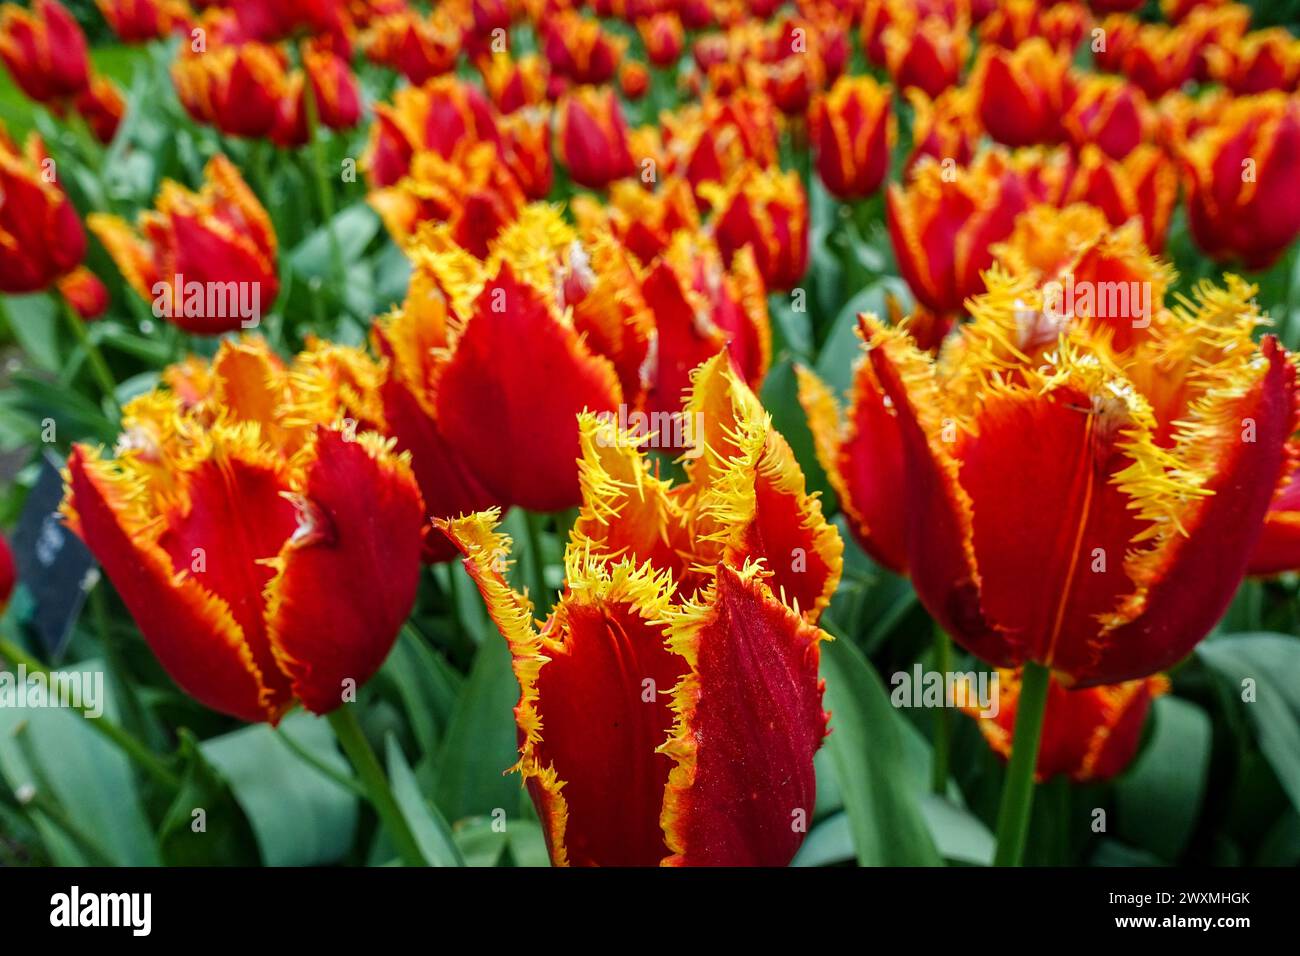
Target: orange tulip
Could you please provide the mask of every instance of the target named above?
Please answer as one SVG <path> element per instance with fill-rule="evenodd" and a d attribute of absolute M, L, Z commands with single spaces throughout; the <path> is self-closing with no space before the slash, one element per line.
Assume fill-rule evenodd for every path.
<path fill-rule="evenodd" d="M 1119 684 L 1070 691 L 1054 680 L 1050 682 L 1035 773 L 1036 780 L 1041 783 L 1061 774 L 1076 783 L 1106 781 L 1122 772 L 1134 759 L 1141 741 L 1143 728 L 1153 700 L 1169 691 L 1169 681 L 1161 674 Z M 1003 759 L 1010 759 L 1020 688 L 1020 674 L 1014 670 L 998 670 L 999 703 L 996 716 L 982 716 L 979 707 L 963 707 L 965 713 L 977 720 L 979 729 L 992 749 Z"/>
<path fill-rule="evenodd" d="M 211 125 L 225 134 L 250 138 L 267 138 L 280 122 L 282 105 L 290 90 L 289 78 L 283 55 L 275 48 L 256 43 L 245 43 L 237 45 L 225 44 L 201 53 L 182 52 L 173 63 L 171 71 L 178 97 L 188 113 L 198 122 Z"/>
<path fill-rule="evenodd" d="M 1032 38 L 1011 52 L 988 46 L 981 53 L 972 77 L 972 83 L 978 91 L 978 103 L 982 125 L 996 141 L 1012 147 L 1055 142 L 1061 138 L 1061 118 L 1074 99 L 1074 81 L 1070 73 L 1068 56 L 1056 52 L 1042 38 Z"/>
<path fill-rule="evenodd" d="M 612 89 L 601 90 L 583 87 L 567 95 L 559 107 L 559 150 L 571 178 L 581 185 L 594 189 L 603 189 L 615 180 L 632 175 L 636 168 L 635 161 L 629 150 L 627 129 L 620 104 Z"/>
<path fill-rule="evenodd" d="M 996 667 L 1015 667 L 1029 660 L 1051 669 L 1067 687 L 1112 684 L 1144 677 L 1177 663 L 1208 632 L 1231 601 L 1262 531 L 1266 511 L 1291 468 L 1286 443 L 1298 425 L 1296 368 L 1271 336 L 1256 344 L 1251 333 L 1263 321 L 1251 302 L 1255 289 L 1230 275 L 1225 290 L 1202 283 L 1192 300 L 1169 309 L 1157 301 L 1134 321 L 1132 309 L 1114 309 L 1119 289 L 1040 284 L 1040 275 L 1014 276 L 995 268 L 986 275 L 989 291 L 971 301 L 971 320 L 938 359 L 918 350 L 903 332 L 867 319 L 864 329 L 872 370 L 893 415 L 902 460 L 905 561 L 920 599 L 936 620 L 968 650 Z M 1129 295 L 1146 295 L 1126 282 L 1115 282 Z"/>
<path fill-rule="evenodd" d="M 125 43 L 144 43 L 167 36 L 175 30 L 187 27 L 193 16 L 185 0 L 96 0 L 96 5 L 116 35 Z"/>
<path fill-rule="evenodd" d="M 315 713 L 328 713 L 379 669 L 413 603 L 418 581 L 422 503 L 408 464 L 372 431 L 355 435 L 335 423 L 347 409 L 315 392 L 295 394 L 295 374 L 309 367 L 285 368 L 258 339 L 223 343 L 210 367 L 175 368 L 163 377 L 186 380 L 188 395 L 168 387 L 134 400 L 124 411 L 122 437 L 114 457 L 78 444 L 67 461 L 65 515 L 104 568 L 162 666 L 185 691 L 207 706 L 243 720 L 277 722 L 296 700 Z M 366 364 L 365 356 L 329 346 L 329 352 L 306 363 Z"/>
<path fill-rule="evenodd" d="M 478 87 L 453 76 L 435 78 L 421 86 L 398 89 L 391 104 L 380 103 L 375 105 L 375 121 L 371 126 L 368 146 L 362 164 L 372 185 L 379 187 L 391 186 L 410 171 L 412 158 L 418 152 L 431 151 L 448 160 L 480 143 L 498 144 L 500 140 L 491 106 Z"/>
<path fill-rule="evenodd" d="M 462 26 L 444 8 L 438 7 L 430 16 L 424 17 L 409 9 L 387 15 L 375 21 L 368 31 L 365 52 L 370 61 L 395 69 L 417 86 L 432 78 L 454 71 L 461 46 Z"/>
<path fill-rule="evenodd" d="M 553 73 L 566 78 L 577 84 L 606 84 L 614 78 L 617 67 L 626 52 L 627 39 L 605 32 L 599 22 L 575 11 L 566 11 L 545 21 L 539 30 L 542 49 Z"/>
<path fill-rule="evenodd" d="M 0 6 L 0 54 L 16 85 L 30 98 L 43 103 L 56 102 L 80 94 L 89 85 L 90 69 L 85 38 L 79 26 L 68 11 L 56 0 L 35 0 L 30 12 L 11 3 Z"/>
<path fill-rule="evenodd" d="M 1300 103 L 1278 92 L 1236 99 L 1220 113 L 1213 124 L 1200 130 L 1183 148 L 1182 154 L 1191 233 L 1202 250 L 1217 261 L 1240 259 L 1249 270 L 1264 269 L 1277 260 L 1300 232 Z"/>
<path fill-rule="evenodd" d="M 969 39 L 964 24 L 954 25 L 936 17 L 921 19 L 896 20 L 883 33 L 887 69 L 895 85 L 902 91 L 914 86 L 933 99 L 946 89 L 957 84 L 969 50 Z"/>
<path fill-rule="evenodd" d="M 1300 570 L 1300 470 L 1296 470 L 1271 504 L 1265 518 L 1264 530 L 1251 558 L 1248 574 L 1260 576 L 1269 576 L 1288 571 Z M 1293 440 L 1290 447 L 1290 456 L 1295 461 L 1300 462 L 1300 444 Z"/>
<path fill-rule="evenodd" d="M 878 84 L 870 77 L 845 77 L 836 81 L 829 93 L 815 102 L 810 127 L 819 176 L 829 192 L 841 199 L 861 199 L 875 192 L 886 177 L 896 132 L 889 87 Z"/>
<path fill-rule="evenodd" d="M 538 630 L 528 598 L 513 591 L 502 575 L 511 542 L 494 531 L 494 511 L 444 523 L 511 651 L 522 694 L 515 712 L 520 732 L 520 772 L 538 809 L 553 864 L 567 865 L 785 865 L 803 840 L 791 819 L 811 807 L 816 793 L 812 758 L 827 730 L 817 672 L 822 634 L 812 623 L 840 578 L 840 539 L 805 489 L 799 466 L 754 397 L 719 355 L 698 369 L 684 414 L 704 421 L 703 454 L 687 463 L 688 481 L 676 488 L 656 476 L 633 435 L 590 413 L 581 415 L 583 504 L 566 557 L 566 588 L 551 618 Z M 795 546 L 807 555 L 807 570 L 787 572 Z"/>
<path fill-rule="evenodd" d="M 974 91 L 967 87 L 952 87 L 933 100 L 914 87 L 906 91 L 906 96 L 913 109 L 912 132 L 913 149 L 906 166 L 909 173 L 923 158 L 928 156 L 941 163 L 947 158 L 959 166 L 969 165 L 982 132 L 975 103 Z"/>
<path fill-rule="evenodd" d="M 913 171 L 913 181 L 904 187 L 893 183 L 886 192 L 889 229 L 900 275 L 905 279 L 919 303 L 939 315 L 959 314 L 967 297 L 983 289 L 981 274 L 992 263 L 991 245 L 1009 235 L 1016 216 L 1034 199 L 1045 199 L 1045 187 L 1022 158 L 1012 159 L 999 152 L 986 152 L 969 167 L 945 169 L 942 164 L 924 160 Z"/>
<path fill-rule="evenodd" d="M 272 307 L 279 290 L 276 262 L 276 238 L 269 216 L 227 158 L 219 154 L 204 168 L 205 184 L 195 193 L 172 181 L 165 181 L 155 203 L 155 209 L 140 214 L 135 229 L 115 215 L 92 214 L 87 221 L 133 290 L 153 304 L 155 314 L 192 333 L 213 334 L 255 326 Z"/>
<path fill-rule="evenodd" d="M 645 66 L 636 61 L 628 61 L 623 64 L 619 71 L 619 88 L 625 97 L 631 101 L 638 101 L 649 92 L 650 82 L 650 75 Z"/>
<path fill-rule="evenodd" d="M 497 54 L 479 58 L 476 63 L 493 105 L 503 113 L 510 113 L 525 107 L 539 105 L 546 101 L 548 75 L 545 61 L 535 54 L 526 55 L 516 59 L 506 54 Z"/>
<path fill-rule="evenodd" d="M 102 313 L 107 304 L 107 292 L 97 278 L 80 264 L 86 251 L 86 238 L 75 209 L 53 175 L 54 167 L 38 134 L 32 133 L 21 151 L 0 125 L 0 292 L 19 294 L 37 292 L 55 285 L 85 319 Z"/>
<path fill-rule="evenodd" d="M 1278 27 L 1249 33 L 1233 44 L 1212 47 L 1207 52 L 1210 74 L 1236 94 L 1252 94 L 1271 90 L 1295 91 L 1300 80 L 1300 41 L 1284 28 Z"/>
<path fill-rule="evenodd" d="M 1081 3 L 1073 2 L 1042 4 L 1037 0 L 1005 0 L 979 24 L 979 36 L 982 43 L 996 45 L 1008 50 L 1014 50 L 1030 38 L 1041 37 L 1056 51 L 1071 57 L 1082 38 L 1090 20 L 1086 6 Z"/>
<path fill-rule="evenodd" d="M 637 25 L 649 62 L 658 67 L 667 67 L 675 64 L 680 57 L 684 47 L 684 31 L 680 18 L 674 12 L 663 12 L 639 21 Z"/>
<path fill-rule="evenodd" d="M 1079 154 L 1077 164 L 1064 191 L 1063 202 L 1085 202 L 1102 209 L 1112 226 L 1117 227 L 1136 217 L 1141 220 L 1145 244 L 1156 255 L 1163 250 L 1178 191 L 1178 175 L 1174 164 L 1162 150 L 1149 144 L 1141 144 L 1120 161 L 1111 160 L 1096 146 L 1086 145 Z"/>
<path fill-rule="evenodd" d="M 579 501 L 577 413 L 583 409 L 614 411 L 625 399 L 619 369 L 636 368 L 635 361 L 621 361 L 622 347 L 643 360 L 649 341 L 638 331 L 637 316 L 624 311 L 629 275 L 588 254 L 553 208 L 534 204 L 490 243 L 485 263 L 455 248 L 446 226 L 424 230 L 409 250 L 418 270 L 403 312 L 380 322 L 376 333 L 399 363 L 395 368 L 405 389 L 415 395 L 443 445 L 450 447 L 492 503 L 548 512 L 568 507 Z M 540 392 L 518 388 L 541 375 L 549 386 Z M 402 439 L 417 455 L 417 474 L 423 466 L 416 439 Z M 441 508 L 444 495 L 430 495 L 432 508 Z"/>
<path fill-rule="evenodd" d="M 699 189 L 714 211 L 713 230 L 718 246 L 729 266 L 742 248 L 749 246 L 765 283 L 770 290 L 790 290 L 802 279 L 807 269 L 809 250 L 809 215 L 807 198 L 797 174 L 776 169 L 762 170 L 750 162 L 722 184 L 706 183 Z"/>
<path fill-rule="evenodd" d="M 1075 96 L 1062 120 L 1065 132 L 1076 149 L 1082 149 L 1092 143 L 1113 159 L 1121 160 L 1143 141 L 1152 125 L 1145 97 L 1139 89 L 1117 78 L 1090 74 L 1078 83 Z"/>

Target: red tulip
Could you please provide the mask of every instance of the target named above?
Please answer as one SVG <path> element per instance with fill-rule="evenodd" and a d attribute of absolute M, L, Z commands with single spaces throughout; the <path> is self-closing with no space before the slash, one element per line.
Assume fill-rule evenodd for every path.
<path fill-rule="evenodd" d="M 575 182 L 593 189 L 603 189 L 613 181 L 633 174 L 636 167 L 628 146 L 627 129 L 619 102 L 612 89 L 600 90 L 584 87 L 567 95 L 559 107 L 559 126 L 558 133 L 560 153 L 571 177 Z"/>
<path fill-rule="evenodd" d="M 65 515 L 106 571 L 163 667 L 183 689 L 207 706 L 247 721 L 277 722 L 296 699 L 316 714 L 334 710 L 381 665 L 414 601 L 418 577 L 422 503 L 409 467 L 374 432 L 353 436 L 328 425 L 296 418 L 320 396 L 293 396 L 294 369 L 285 369 L 258 340 L 224 344 L 202 378 L 208 389 L 196 403 L 169 389 L 139 398 L 125 409 L 121 449 L 114 459 L 86 446 L 75 446 L 68 462 Z M 340 408 L 312 408 L 332 422 Z"/>
<path fill-rule="evenodd" d="M 837 81 L 828 94 L 816 101 L 810 125 L 819 176 L 829 192 L 839 199 L 863 199 L 877 190 L 887 174 L 895 132 L 889 87 L 880 85 L 868 77 L 855 78 L 845 77 Z"/>
<path fill-rule="evenodd" d="M 782 173 L 779 169 L 763 170 L 750 163 L 743 167 L 723 184 L 706 183 L 700 191 L 714 211 L 713 230 L 718 246 L 729 265 L 738 251 L 746 246 L 751 248 L 760 273 L 769 290 L 790 290 L 802 279 L 807 269 L 809 251 L 808 238 L 809 219 L 807 198 L 797 174 L 793 172 Z"/>
<path fill-rule="evenodd" d="M 85 38 L 79 26 L 68 11 L 56 0 L 35 0 L 30 12 L 9 2 L 0 7 L 0 55 L 16 84 L 29 98 L 43 103 L 59 101 L 80 94 L 89 84 L 90 69 Z"/>

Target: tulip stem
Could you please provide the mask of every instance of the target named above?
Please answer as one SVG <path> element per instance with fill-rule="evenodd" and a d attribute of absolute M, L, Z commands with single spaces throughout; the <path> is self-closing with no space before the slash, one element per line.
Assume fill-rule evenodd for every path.
<path fill-rule="evenodd" d="M 328 719 L 336 737 L 360 778 L 370 802 L 380 819 L 404 864 L 410 867 L 424 867 L 428 865 L 409 825 L 391 790 L 388 780 L 373 750 L 364 735 L 351 705 L 346 704 L 329 713 Z"/>
<path fill-rule="evenodd" d="M 120 419 L 122 412 L 115 393 L 116 385 L 108 365 L 97 345 L 91 341 L 85 322 L 77 313 L 69 301 L 61 295 L 55 294 L 56 306 L 64 317 L 66 323 L 85 352 L 93 375 L 116 416 Z"/>
<path fill-rule="evenodd" d="M 1050 669 L 1028 660 L 1023 667 L 1012 746 L 1012 754 L 1008 764 L 997 824 L 997 839 L 994 866 L 1018 866 L 1022 861 L 1033 802 L 1035 772 L 1048 693 Z"/>
<path fill-rule="evenodd" d="M 345 268 L 341 248 L 335 231 L 333 197 L 324 174 L 325 160 L 320 132 L 319 112 L 314 88 L 310 76 L 304 75 L 303 94 L 312 157 L 309 162 L 324 221 L 336 287 L 343 288 L 345 281 Z"/>
<path fill-rule="evenodd" d="M 935 713 L 935 720 L 932 767 L 932 791 L 941 796 L 946 793 L 948 784 L 951 726 L 951 718 L 950 709 L 953 705 L 953 701 L 945 699 L 943 705 Z M 946 682 L 948 674 L 951 670 L 952 648 L 951 639 L 941 627 L 935 626 L 934 634 L 935 667 Z"/>
<path fill-rule="evenodd" d="M 86 724 L 114 743 L 124 754 L 133 760 L 160 784 L 171 790 L 178 790 L 182 781 L 160 758 L 130 733 L 104 716 L 92 717 L 77 709 L 85 719 Z M 49 682 L 51 671 L 7 638 L 0 636 L 0 656 L 12 666 L 22 665 L 29 674 L 41 674 Z"/>

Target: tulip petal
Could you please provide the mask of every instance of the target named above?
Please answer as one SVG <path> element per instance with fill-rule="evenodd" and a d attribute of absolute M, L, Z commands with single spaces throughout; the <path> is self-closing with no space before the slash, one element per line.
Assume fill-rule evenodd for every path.
<path fill-rule="evenodd" d="M 447 440 L 462 453 L 474 472 L 500 502 L 539 511 L 555 511 L 580 502 L 576 462 L 580 453 L 576 416 L 581 410 L 612 411 L 619 404 L 621 391 L 614 368 L 606 358 L 593 355 L 572 327 L 559 320 L 534 288 L 516 279 L 509 265 L 503 264 L 497 278 L 486 285 L 437 385 L 437 420 Z M 547 385 L 540 391 L 533 386 L 539 380 Z"/>
<path fill-rule="evenodd" d="M 341 704 L 350 679 L 354 690 L 371 677 L 383 662 L 414 602 L 418 582 L 423 503 L 408 464 L 390 454 L 374 433 L 366 433 L 352 441 L 336 430 L 317 429 L 310 458 L 296 493 L 298 527 L 273 562 L 276 574 L 266 587 L 270 641 L 279 664 L 292 681 L 294 693 L 313 713 L 327 713 Z"/>
<path fill-rule="evenodd" d="M 166 672 L 188 693 L 211 708 L 253 723 L 278 717 L 272 692 L 264 685 L 251 652 L 228 606 L 190 574 L 176 575 L 170 557 L 140 530 L 126 527 L 119 516 L 130 513 L 133 487 L 94 454 L 76 445 L 69 458 L 67 467 L 69 523 L 97 556 Z"/>
<path fill-rule="evenodd" d="M 828 716 L 822 707 L 818 643 L 825 635 L 777 600 L 754 564 L 739 572 L 724 564 L 716 568 L 715 582 L 697 603 L 679 612 L 670 630 L 670 645 L 689 662 L 690 672 L 674 690 L 672 707 L 678 716 L 672 739 L 660 749 L 675 761 L 668 783 L 661 822 L 672 855 L 666 864 L 786 866 L 803 840 L 799 822 L 807 822 L 815 802 L 814 754 L 826 734 Z"/>

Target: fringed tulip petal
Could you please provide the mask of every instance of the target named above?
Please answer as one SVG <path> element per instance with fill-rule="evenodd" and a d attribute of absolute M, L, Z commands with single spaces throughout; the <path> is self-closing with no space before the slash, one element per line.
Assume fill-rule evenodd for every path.
<path fill-rule="evenodd" d="M 724 564 L 717 567 L 714 585 L 676 617 L 671 629 L 670 646 L 689 663 L 689 673 L 672 694 L 677 720 L 671 740 L 660 749 L 675 761 L 664 799 L 662 826 L 672 856 L 665 862 L 671 865 L 721 865 L 786 866 L 797 849 L 815 800 L 813 757 L 827 731 L 828 716 L 822 707 L 822 683 L 818 677 L 820 632 L 776 599 L 755 564 L 739 572 Z"/>

